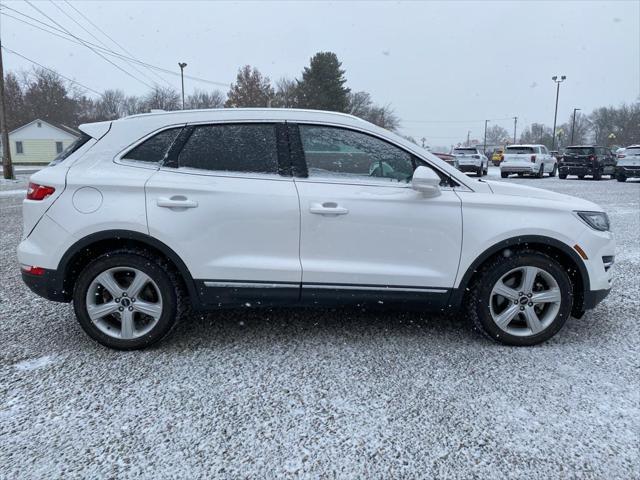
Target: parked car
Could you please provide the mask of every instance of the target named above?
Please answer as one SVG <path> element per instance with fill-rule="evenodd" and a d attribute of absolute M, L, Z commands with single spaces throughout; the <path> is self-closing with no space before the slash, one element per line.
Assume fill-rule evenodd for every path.
<path fill-rule="evenodd" d="M 592 176 L 594 180 L 600 180 L 603 175 L 610 175 L 610 179 L 614 177 L 615 171 L 616 160 L 614 155 L 609 148 L 598 146 L 569 146 L 565 148 L 559 164 L 559 179 L 566 179 L 568 175 L 577 175 L 579 179 L 583 179 L 587 175 Z"/>
<path fill-rule="evenodd" d="M 616 178 L 619 182 L 625 182 L 629 178 L 640 178 L 640 145 L 631 145 L 623 150 L 622 152 L 617 154 L 617 161 L 615 174 Z"/>
<path fill-rule="evenodd" d="M 515 173 L 522 177 L 525 174 L 534 175 L 541 179 L 545 172 L 551 177 L 555 176 L 557 171 L 557 159 L 551 155 L 546 146 L 538 144 L 526 145 L 511 145 L 506 147 L 503 160 L 500 165 L 501 173 L 501 178 L 506 178 L 511 174 Z"/>
<path fill-rule="evenodd" d="M 441 152 L 432 152 L 433 154 L 434 155 L 444 161 L 448 164 L 452 166 L 454 166 L 455 162 L 455 157 L 454 155 Z"/>
<path fill-rule="evenodd" d="M 102 344 L 117 349 L 140 349 L 160 341 L 191 311 L 200 312 L 229 307 L 269 307 L 277 305 L 354 305 L 417 306 L 428 312 L 464 309 L 466 316 L 482 333 L 509 345 L 534 345 L 556 334 L 570 315 L 580 317 L 586 309 L 594 308 L 611 290 L 615 244 L 606 212 L 590 201 L 503 182 L 475 181 L 400 136 L 352 116 L 328 112 L 285 109 L 224 109 L 184 111 L 137 115 L 114 121 L 80 125 L 84 136 L 54 164 L 32 175 L 23 208 L 24 236 L 17 250 L 24 282 L 38 294 L 52 301 L 72 302 L 79 322 L 88 335 Z"/>
<path fill-rule="evenodd" d="M 491 157 L 491 160 L 494 166 L 499 166 L 500 163 L 503 159 L 504 149 L 501 148 L 494 151 Z"/>
<path fill-rule="evenodd" d="M 463 172 L 474 172 L 479 177 L 488 174 L 488 159 L 477 147 L 458 147 L 453 149 L 453 154 L 455 158 L 454 165 L 457 169 Z"/>

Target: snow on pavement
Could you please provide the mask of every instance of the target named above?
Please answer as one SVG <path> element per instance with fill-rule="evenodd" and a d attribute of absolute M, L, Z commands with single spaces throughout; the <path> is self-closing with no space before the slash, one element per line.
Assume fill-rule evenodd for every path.
<path fill-rule="evenodd" d="M 14 250 L 20 238 L 20 208 L 4 209 L 0 256 L 0 478 L 186 477 L 191 478 L 397 478 L 640 478 L 640 259 L 640 184 L 629 182 L 521 178 L 509 180 L 595 200 L 608 210 L 618 244 L 615 291 L 596 309 L 579 320 L 571 319 L 560 333 L 546 344 L 531 348 L 512 348 L 491 343 L 468 329 L 463 321 L 412 312 L 294 309 L 225 311 L 181 324 L 172 338 L 144 352 L 115 352 L 96 345 L 79 328 L 70 305 L 47 302 L 31 293 L 21 282 Z M 20 197 L 0 197 L 0 208 L 20 205 Z"/>

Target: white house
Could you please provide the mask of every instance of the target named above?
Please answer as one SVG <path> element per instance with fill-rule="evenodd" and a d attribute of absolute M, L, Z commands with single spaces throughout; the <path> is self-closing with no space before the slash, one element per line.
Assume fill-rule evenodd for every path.
<path fill-rule="evenodd" d="M 47 164 L 52 161 L 55 157 L 76 140 L 80 133 L 69 127 L 61 125 L 55 125 L 40 119 L 37 119 L 14 130 L 9 133 L 9 141 L 12 160 L 13 164 Z"/>

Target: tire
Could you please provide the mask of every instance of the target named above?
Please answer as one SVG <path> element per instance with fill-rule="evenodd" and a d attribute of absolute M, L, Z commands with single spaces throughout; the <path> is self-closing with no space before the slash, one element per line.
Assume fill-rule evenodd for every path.
<path fill-rule="evenodd" d="M 542 343 L 556 334 L 562 327 L 571 314 L 573 298 L 571 281 L 564 268 L 550 256 L 534 251 L 527 250 L 514 253 L 509 257 L 497 256 L 482 268 L 472 284 L 465 299 L 466 316 L 471 321 L 474 328 L 494 340 L 507 345 L 518 346 L 528 346 Z M 522 284 L 526 278 L 524 272 L 534 272 L 534 288 L 528 292 Z M 494 290 L 498 285 L 510 287 L 506 291 L 510 298 L 501 295 Z M 546 302 L 534 303 L 535 296 L 548 291 Z M 500 327 L 500 320 L 504 320 Z"/>
<path fill-rule="evenodd" d="M 558 174 L 559 178 L 560 179 L 567 179 L 567 174 L 565 173 L 560 173 Z"/>
<path fill-rule="evenodd" d="M 538 172 L 536 176 L 538 178 L 543 178 L 544 172 L 544 164 L 541 164 Z"/>
<path fill-rule="evenodd" d="M 583 175 L 578 175 L 578 179 L 583 180 L 585 177 L 585 175 L 581 174 Z"/>
<path fill-rule="evenodd" d="M 625 174 L 621 173 L 618 173 L 616 176 L 616 180 L 619 182 L 626 182 L 627 178 Z"/>
<path fill-rule="evenodd" d="M 486 167 L 483 173 L 484 176 L 487 176 L 488 174 L 488 162 L 486 166 Z"/>
<path fill-rule="evenodd" d="M 81 326 L 88 335 L 99 343 L 107 347 L 119 350 L 129 350 L 142 349 L 157 343 L 168 335 L 177 324 L 179 319 L 187 315 L 189 307 L 189 301 L 181 286 L 181 280 L 171 267 L 160 259 L 141 250 L 122 249 L 104 254 L 93 261 L 81 271 L 74 288 L 73 297 L 74 310 Z M 122 316 L 126 314 L 129 321 L 125 327 Z M 136 289 L 135 281 L 139 278 L 142 283 Z"/>
<path fill-rule="evenodd" d="M 509 174 L 506 172 L 501 172 L 501 178 L 508 178 Z"/>
<path fill-rule="evenodd" d="M 557 172 L 557 164 L 554 164 L 552 171 L 549 173 L 549 177 L 555 177 Z"/>
<path fill-rule="evenodd" d="M 483 175 L 483 169 L 482 164 L 481 164 L 476 171 L 476 176 L 478 177 L 482 177 Z"/>

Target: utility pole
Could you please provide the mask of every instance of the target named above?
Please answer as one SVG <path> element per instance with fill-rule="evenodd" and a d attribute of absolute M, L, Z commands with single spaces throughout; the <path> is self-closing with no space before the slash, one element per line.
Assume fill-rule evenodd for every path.
<path fill-rule="evenodd" d="M 575 126 L 576 116 L 576 112 L 582 110 L 579 108 L 574 108 L 573 111 L 573 116 L 571 132 L 571 145 L 575 144 L 574 143 L 574 136 Z"/>
<path fill-rule="evenodd" d="M 554 119 L 552 137 L 552 146 L 551 150 L 555 150 L 556 138 L 556 130 L 557 114 L 559 94 L 560 83 L 561 83 L 566 79 L 566 75 L 562 75 L 559 80 L 557 76 L 553 76 L 552 79 L 556 84 L 557 86 L 556 98 L 555 107 Z"/>
<path fill-rule="evenodd" d="M 487 129 L 487 125 L 489 121 L 490 120 L 485 120 L 484 135 L 484 141 L 483 154 L 487 155 L 486 154 L 486 149 Z"/>
<path fill-rule="evenodd" d="M 422 147 L 425 148 L 425 146 L 426 138 L 424 137 L 421 138 Z"/>
<path fill-rule="evenodd" d="M 468 130 L 467 137 L 466 146 L 468 147 L 470 144 L 470 130 Z"/>
<path fill-rule="evenodd" d="M 183 71 L 184 69 L 187 65 L 187 63 L 181 62 L 178 63 L 181 71 L 181 81 L 182 101 L 182 110 L 186 109 L 185 108 L 185 104 L 184 85 L 184 78 Z"/>
<path fill-rule="evenodd" d="M 5 100 L 4 79 L 4 75 L 2 57 L 2 45 L 0 40 L 0 125 L 2 149 L 2 154 L 3 176 L 6 179 L 14 179 L 14 174 L 11 157 L 7 122 Z"/>
<path fill-rule="evenodd" d="M 516 116 L 514 116 L 514 126 L 513 141 L 514 145 L 516 143 L 516 139 L 517 123 L 518 117 Z"/>

